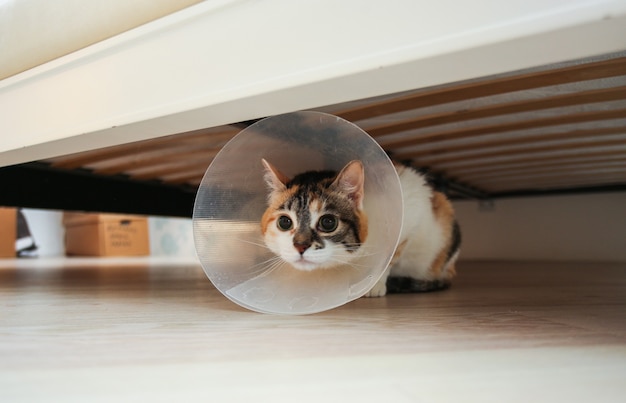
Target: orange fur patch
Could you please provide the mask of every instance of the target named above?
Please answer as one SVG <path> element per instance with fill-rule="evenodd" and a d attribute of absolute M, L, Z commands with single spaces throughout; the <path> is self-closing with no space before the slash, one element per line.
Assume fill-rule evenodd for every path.
<path fill-rule="evenodd" d="M 451 203 L 446 196 L 439 192 L 433 192 L 432 203 L 433 212 L 436 218 L 444 232 L 445 246 L 440 252 L 431 266 L 430 271 L 434 278 L 440 278 L 445 274 L 446 279 L 451 279 L 455 274 L 454 265 L 450 265 L 444 274 L 443 271 L 446 265 L 453 240 L 453 230 L 455 219 L 454 209 Z"/>
<path fill-rule="evenodd" d="M 390 267 L 394 266 L 397 260 L 402 254 L 402 253 L 408 242 L 408 239 L 405 239 L 405 240 L 398 244 L 391 261 L 389 265 Z"/>
<path fill-rule="evenodd" d="M 368 234 L 368 218 L 366 214 L 361 210 L 359 210 L 356 212 L 359 218 L 359 224 L 360 222 L 359 231 L 359 238 L 361 243 L 364 243 L 366 241 Z"/>
<path fill-rule="evenodd" d="M 261 230 L 263 234 L 265 234 L 269 225 L 276 220 L 276 213 L 278 208 L 282 205 L 290 198 L 294 195 L 298 188 L 299 187 L 295 186 L 293 187 L 281 192 L 273 192 L 270 198 L 270 204 L 264 213 L 261 220 Z"/>

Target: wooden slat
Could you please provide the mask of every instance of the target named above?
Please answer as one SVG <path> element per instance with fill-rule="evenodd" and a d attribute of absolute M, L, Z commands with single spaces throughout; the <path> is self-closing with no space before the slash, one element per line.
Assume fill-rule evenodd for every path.
<path fill-rule="evenodd" d="M 578 177 L 566 176 L 559 178 L 552 178 L 544 180 L 524 181 L 511 182 L 499 184 L 476 184 L 486 191 L 491 193 L 502 192 L 537 189 L 559 189 L 577 187 L 584 187 L 620 185 L 626 184 L 626 174 L 620 173 L 620 174 L 597 176 L 598 175 L 582 176 Z"/>
<path fill-rule="evenodd" d="M 480 185 L 513 182 L 519 183 L 522 182 L 532 182 L 540 180 L 548 180 L 552 178 L 563 179 L 588 177 L 595 178 L 600 178 L 604 175 L 610 175 L 619 174 L 626 175 L 626 166 L 621 166 L 610 166 L 600 167 L 598 166 L 589 168 L 583 167 L 575 167 L 565 170 L 557 170 L 538 172 L 524 172 L 509 176 L 503 176 L 497 177 L 483 178 L 474 182 L 482 184 Z"/>
<path fill-rule="evenodd" d="M 543 161 L 533 167 L 525 167 L 513 169 L 504 169 L 500 166 L 495 170 L 484 171 L 481 173 L 468 174 L 462 173 L 459 179 L 466 181 L 477 181 L 488 180 L 492 178 L 511 178 L 526 175 L 531 175 L 540 173 L 569 171 L 577 169 L 589 169 L 611 167 L 626 167 L 626 156 L 621 156 L 615 159 L 599 159 L 594 161 L 582 162 L 575 162 L 555 164 L 549 164 L 549 161 Z"/>
<path fill-rule="evenodd" d="M 626 153 L 620 151 L 612 153 L 596 153 L 596 155 L 567 155 L 562 158 L 554 158 L 547 160 L 539 160 L 514 162 L 499 162 L 497 165 L 499 171 L 508 171 L 528 169 L 539 167 L 558 167 L 562 165 L 572 165 L 597 162 L 608 161 L 626 160 Z M 453 176 L 461 175 L 467 177 L 474 175 L 483 175 L 495 172 L 494 167 L 489 165 L 484 165 L 480 166 L 462 166 L 458 169 L 452 168 L 445 171 L 446 175 Z"/>
<path fill-rule="evenodd" d="M 152 155 L 145 153 L 137 156 L 128 161 L 119 163 L 103 168 L 93 169 L 96 174 L 109 175 L 121 173 L 131 173 L 135 171 L 165 164 L 169 164 L 179 162 L 184 163 L 191 160 L 195 161 L 204 159 L 208 165 L 221 148 L 209 147 L 205 149 L 195 149 L 188 147 L 184 147 L 179 149 L 174 148 Z"/>
<path fill-rule="evenodd" d="M 359 107 L 339 112 L 337 114 L 347 120 L 354 121 L 435 105 L 512 92 L 575 82 L 626 75 L 626 57 L 621 57 L 608 60 L 571 66 L 567 67 L 498 78 L 435 89 L 408 95 L 371 105 Z"/>
<path fill-rule="evenodd" d="M 176 184 L 184 183 L 188 182 L 197 178 L 202 179 L 206 171 L 206 169 L 202 167 L 198 167 L 196 168 L 192 168 L 187 171 L 168 175 L 161 178 L 163 180 L 169 183 Z"/>
<path fill-rule="evenodd" d="M 165 142 L 157 142 L 159 143 L 139 144 L 134 143 L 123 145 L 123 150 L 117 150 L 118 147 L 122 148 L 122 146 L 118 146 L 99 150 L 95 150 L 52 159 L 48 160 L 53 164 L 51 165 L 55 167 L 67 169 L 75 169 L 84 167 L 91 163 L 113 159 L 128 155 L 134 155 L 142 152 L 166 149 L 169 145 Z"/>
<path fill-rule="evenodd" d="M 626 166 L 613 166 L 611 167 L 601 167 L 586 169 L 583 167 L 576 167 L 565 171 L 557 170 L 549 172 L 540 172 L 536 173 L 520 174 L 514 177 L 497 177 L 482 179 L 478 181 L 482 184 L 488 184 L 514 182 L 518 183 L 539 181 L 544 180 L 551 180 L 552 178 L 556 178 L 560 180 L 580 179 L 581 178 L 588 177 L 592 179 L 596 178 L 602 180 L 603 177 L 621 175 L 626 178 Z"/>
<path fill-rule="evenodd" d="M 536 99 L 518 101 L 506 103 L 433 114 L 365 129 L 371 136 L 375 137 L 432 126 L 505 115 L 546 109 L 604 102 L 626 99 L 626 87 L 617 87 L 599 89 Z"/>
<path fill-rule="evenodd" d="M 560 115 L 552 117 L 522 120 L 508 123 L 495 124 L 477 127 L 456 129 L 447 131 L 418 134 L 410 138 L 406 138 L 386 141 L 383 138 L 378 140 L 382 147 L 390 151 L 402 147 L 413 146 L 434 141 L 446 141 L 462 139 L 467 137 L 515 131 L 517 130 L 532 129 L 569 124 L 591 122 L 603 120 L 617 119 L 626 117 L 626 109 L 619 109 L 615 110 L 584 112 L 573 114 Z"/>
<path fill-rule="evenodd" d="M 624 175 L 615 177 L 606 177 L 601 180 L 585 178 L 581 178 L 571 179 L 563 178 L 555 180 L 547 181 L 523 183 L 512 183 L 500 185 L 485 185 L 481 187 L 491 194 L 514 192 L 521 192 L 548 190 L 552 191 L 562 189 L 582 188 L 607 187 L 622 185 L 625 183 L 626 178 Z"/>
<path fill-rule="evenodd" d="M 567 140 L 615 134 L 626 134 L 626 126 L 619 126 L 617 127 L 608 127 L 544 134 L 538 134 L 526 135 L 522 134 L 510 137 L 494 137 L 492 136 L 485 138 L 478 136 L 472 139 L 472 143 L 452 144 L 440 144 L 436 143 L 433 145 L 429 144 L 428 148 L 424 150 L 420 150 L 410 151 L 411 158 L 416 158 L 434 156 L 456 152 L 463 152 L 484 149 L 488 147 L 497 147 L 512 146 L 530 144 L 536 144 L 542 142 L 561 140 Z M 401 159 L 404 154 L 403 150 L 399 150 L 395 152 Z"/>
<path fill-rule="evenodd" d="M 573 166 L 605 162 L 623 161 L 626 165 L 626 156 L 622 153 L 616 154 L 608 154 L 601 156 L 589 157 L 577 155 L 572 155 L 562 159 L 537 159 L 532 161 L 507 163 L 503 161 L 492 166 L 486 165 L 476 167 L 470 166 L 466 166 L 455 169 L 448 169 L 441 171 L 441 174 L 454 179 L 473 180 L 477 180 L 483 177 L 495 175 L 499 173 L 506 174 L 509 172 L 516 172 L 523 171 L 527 169 L 561 169 L 562 166 Z"/>
<path fill-rule="evenodd" d="M 620 134 L 615 138 L 606 139 L 606 137 L 615 137 L 615 136 L 603 136 L 603 140 L 598 140 L 591 138 L 582 139 L 574 143 L 558 143 L 549 145 L 533 144 L 529 144 L 525 147 L 516 147 L 515 149 L 503 150 L 488 150 L 478 153 L 467 155 L 445 155 L 434 158 L 428 158 L 420 159 L 421 162 L 430 165 L 435 165 L 448 162 L 466 160 L 482 160 L 497 157 L 521 155 L 529 153 L 548 152 L 576 149 L 585 149 L 589 147 L 622 146 L 626 146 L 626 139 Z M 404 155 L 399 158 L 406 158 Z"/>
<path fill-rule="evenodd" d="M 149 140 L 120 145 L 103 149 L 94 150 L 62 157 L 55 158 L 48 160 L 56 167 L 68 169 L 75 169 L 99 162 L 123 157 L 124 156 L 131 156 L 150 151 L 166 150 L 171 149 L 174 144 L 196 144 L 199 142 L 226 142 L 238 132 L 228 129 L 220 131 L 203 129 L 202 130 Z"/>
<path fill-rule="evenodd" d="M 130 171 L 127 173 L 133 178 L 142 180 L 153 179 L 157 178 L 162 179 L 169 176 L 187 172 L 207 169 L 212 159 L 202 159 L 190 160 L 192 159 L 185 161 L 159 165 L 151 167 L 151 169 L 145 169 L 136 172 Z"/>
<path fill-rule="evenodd" d="M 170 180 L 167 182 L 173 185 L 187 185 L 197 187 L 199 187 L 203 178 L 203 174 L 197 174 L 195 175 L 189 175 L 188 177 L 184 178 L 178 178 L 174 180 Z"/>
<path fill-rule="evenodd" d="M 495 169 L 502 164 L 536 163 L 544 161 L 554 162 L 564 160 L 571 160 L 572 158 L 591 157 L 601 157 L 605 156 L 609 157 L 622 156 L 626 154 L 626 147 L 622 146 L 615 146 L 610 149 L 602 148 L 573 149 L 557 155 L 553 153 L 537 153 L 523 154 L 506 158 L 506 160 L 493 158 L 478 160 L 455 160 L 444 164 L 440 164 L 436 167 L 443 172 L 448 172 L 452 170 L 477 169 L 481 169 L 486 168 L 491 169 Z"/>

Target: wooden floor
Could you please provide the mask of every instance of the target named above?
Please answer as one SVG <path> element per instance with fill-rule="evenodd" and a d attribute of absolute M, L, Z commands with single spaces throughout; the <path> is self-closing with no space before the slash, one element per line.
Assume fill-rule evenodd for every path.
<path fill-rule="evenodd" d="M 0 260 L 0 402 L 196 401 L 382 402 L 558 402 L 623 402 L 626 397 L 626 264 L 461 262 L 458 280 L 449 291 L 420 295 L 396 295 L 378 299 L 361 299 L 334 310 L 310 316 L 278 316 L 255 313 L 236 306 L 214 289 L 196 263 L 135 259 L 91 260 Z"/>

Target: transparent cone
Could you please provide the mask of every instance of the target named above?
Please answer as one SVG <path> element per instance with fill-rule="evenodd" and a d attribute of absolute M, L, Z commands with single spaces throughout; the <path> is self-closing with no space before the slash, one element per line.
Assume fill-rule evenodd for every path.
<path fill-rule="evenodd" d="M 193 215 L 193 228 L 196 250 L 205 272 L 216 288 L 235 303 L 258 312 L 281 314 L 310 314 L 334 308 L 360 297 L 370 290 L 381 276 L 392 258 L 400 235 L 403 209 L 399 178 L 388 156 L 369 135 L 355 125 L 338 117 L 318 112 L 296 112 L 268 118 L 255 123 L 238 134 L 220 151 L 207 170 L 197 193 Z M 267 189 L 263 177 L 262 158 L 270 161 L 289 177 L 310 170 L 341 170 L 350 160 L 361 160 L 365 167 L 365 186 L 364 207 L 369 223 L 369 234 L 358 257 L 349 263 L 330 268 L 307 271 L 298 270 L 287 264 L 272 265 L 275 255 L 264 245 L 260 222 L 267 205 Z"/>

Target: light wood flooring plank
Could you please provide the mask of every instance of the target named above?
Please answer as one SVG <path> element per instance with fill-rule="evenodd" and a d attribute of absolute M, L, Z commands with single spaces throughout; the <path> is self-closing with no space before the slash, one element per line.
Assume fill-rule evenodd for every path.
<path fill-rule="evenodd" d="M 432 401 L 523 402 L 534 401 L 622 401 L 626 387 L 626 263 L 461 262 L 458 279 L 450 290 L 430 294 L 392 295 L 377 299 L 360 299 L 337 309 L 309 316 L 278 316 L 255 313 L 236 306 L 214 289 L 197 264 L 147 259 L 63 259 L 54 261 L 0 260 L 0 401 L 247 401 Z"/>

